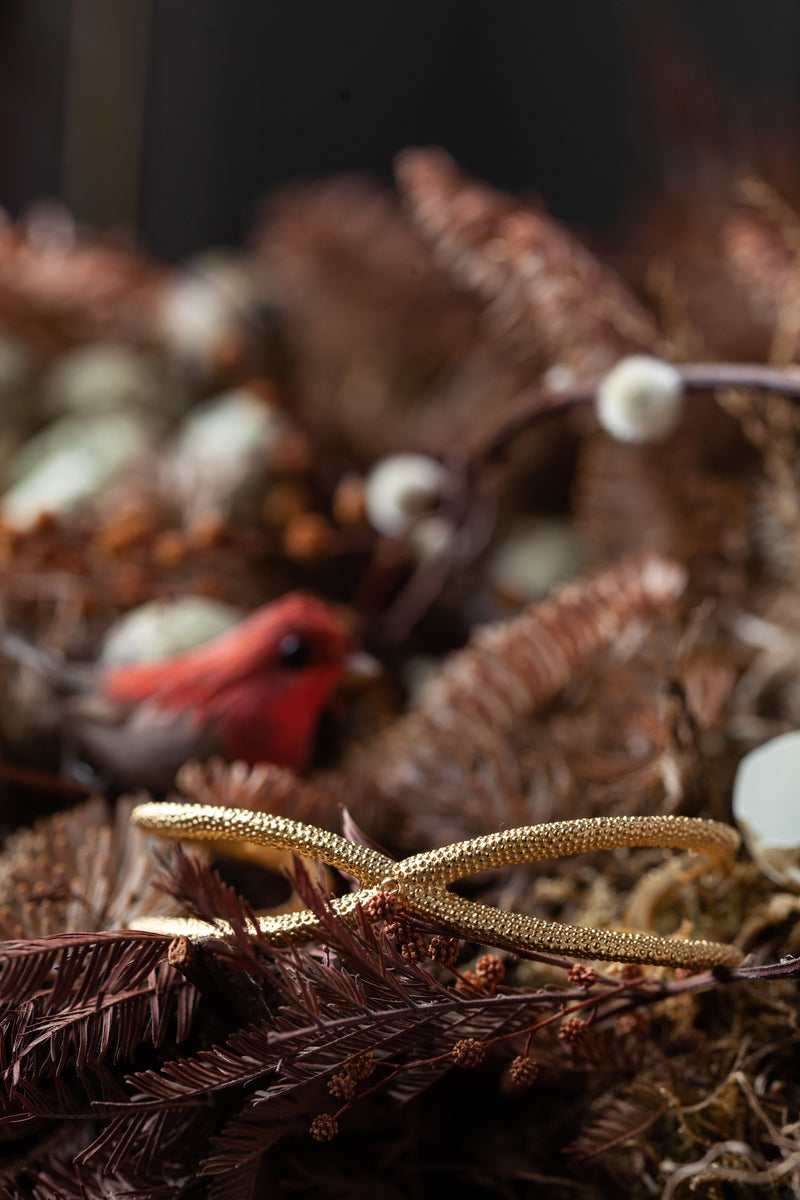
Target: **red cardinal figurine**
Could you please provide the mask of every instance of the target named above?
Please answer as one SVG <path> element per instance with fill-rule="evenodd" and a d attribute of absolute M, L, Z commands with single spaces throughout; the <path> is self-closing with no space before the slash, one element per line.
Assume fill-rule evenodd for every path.
<path fill-rule="evenodd" d="M 309 762 L 319 718 L 342 676 L 351 647 L 348 631 L 326 603 L 297 591 L 261 608 L 232 630 L 189 652 L 152 663 L 122 666 L 93 676 L 87 687 L 86 676 L 49 664 L 47 675 L 73 694 L 64 699 L 63 727 L 77 758 L 83 758 L 105 779 L 122 786 L 141 785 L 163 790 L 169 787 L 179 766 L 190 757 L 204 760 L 215 754 L 252 763 L 272 762 L 299 770 Z M 9 654 L 32 665 L 35 652 L 11 636 L 4 639 Z"/>

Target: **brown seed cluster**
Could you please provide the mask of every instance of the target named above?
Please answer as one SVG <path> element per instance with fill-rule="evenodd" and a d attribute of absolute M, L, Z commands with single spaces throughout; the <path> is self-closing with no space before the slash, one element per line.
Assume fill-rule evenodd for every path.
<path fill-rule="evenodd" d="M 375 1068 L 375 1062 L 374 1057 L 371 1051 L 364 1051 L 352 1059 L 344 1066 L 344 1071 L 350 1075 L 355 1081 L 362 1081 L 368 1078 L 373 1072 Z"/>
<path fill-rule="evenodd" d="M 456 985 L 456 991 L 466 994 L 471 994 L 475 991 L 483 991 L 483 982 L 474 970 L 468 970 L 461 973 Z"/>
<path fill-rule="evenodd" d="M 574 1017 L 564 1020 L 558 1031 L 558 1037 L 559 1041 L 571 1045 L 577 1045 L 584 1042 L 589 1032 L 589 1024 L 581 1018 Z"/>
<path fill-rule="evenodd" d="M 466 1068 L 475 1068 L 481 1065 L 485 1059 L 486 1047 L 483 1043 L 474 1038 L 470 1037 L 458 1041 L 451 1047 L 451 1055 L 456 1065 Z"/>
<path fill-rule="evenodd" d="M 391 921 L 396 917 L 398 909 L 396 897 L 390 893 L 383 891 L 378 891 L 368 900 L 365 906 L 365 912 L 372 921 Z"/>
<path fill-rule="evenodd" d="M 492 993 L 502 981 L 505 975 L 505 966 L 502 960 L 495 955 L 487 954 L 479 958 L 475 966 L 475 974 L 485 989 Z"/>
<path fill-rule="evenodd" d="M 445 967 L 453 967 L 458 959 L 460 951 L 460 944 L 457 938 L 439 934 L 432 938 L 429 947 L 429 956 L 431 960 Z"/>
<path fill-rule="evenodd" d="M 429 957 L 427 940 L 419 933 L 412 933 L 411 936 L 400 944 L 400 951 L 403 957 L 410 962 L 416 963 L 423 962 Z"/>
<path fill-rule="evenodd" d="M 314 1118 L 310 1126 L 309 1131 L 313 1139 L 320 1142 L 326 1142 L 331 1141 L 338 1131 L 338 1123 L 332 1115 L 325 1113 L 321 1113 Z"/>
<path fill-rule="evenodd" d="M 375 1068 L 375 1061 L 371 1051 L 363 1051 L 343 1065 L 342 1070 L 331 1076 L 327 1084 L 330 1094 L 336 1098 L 345 1102 L 349 1102 L 355 1093 L 358 1083 L 367 1079 L 373 1072 Z"/>
<path fill-rule="evenodd" d="M 523 1091 L 530 1087 L 538 1077 L 540 1068 L 538 1062 L 526 1055 L 518 1055 L 513 1059 L 508 1068 L 506 1075 L 508 1086 L 515 1091 Z"/>
<path fill-rule="evenodd" d="M 584 964 L 576 963 L 569 969 L 568 976 L 569 983 L 575 986 L 589 989 L 596 983 L 597 977 L 597 973 L 595 969 Z"/>
<path fill-rule="evenodd" d="M 355 1091 L 357 1081 L 352 1075 L 345 1071 L 334 1074 L 329 1080 L 327 1085 L 328 1090 L 333 1097 L 345 1101 L 349 1101 L 352 1097 Z"/>
<path fill-rule="evenodd" d="M 388 939 L 399 947 L 411 940 L 412 936 L 412 927 L 410 922 L 406 916 L 402 914 L 395 919 L 387 922 L 385 926 L 385 933 Z"/>

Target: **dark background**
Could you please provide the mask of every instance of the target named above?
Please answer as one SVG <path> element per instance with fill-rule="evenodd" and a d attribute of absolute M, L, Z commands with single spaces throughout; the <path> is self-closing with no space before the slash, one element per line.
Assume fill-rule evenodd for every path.
<path fill-rule="evenodd" d="M 260 195 L 283 180 L 365 168 L 388 178 L 394 153 L 407 144 L 442 144 L 467 169 L 503 187 L 538 191 L 556 215 L 589 225 L 604 222 L 669 164 L 664 158 L 658 121 L 660 67 L 665 47 L 680 46 L 715 82 L 729 126 L 743 129 L 768 97 L 796 98 L 800 90 L 800 5 L 794 0 L 655 0 L 520 0 L 516 3 L 458 0 L 55 0 L 0 0 L 0 199 L 15 215 L 43 195 L 64 198 L 80 219 L 96 227 L 133 226 L 155 253 L 174 260 L 204 246 L 240 240 L 251 226 Z"/>

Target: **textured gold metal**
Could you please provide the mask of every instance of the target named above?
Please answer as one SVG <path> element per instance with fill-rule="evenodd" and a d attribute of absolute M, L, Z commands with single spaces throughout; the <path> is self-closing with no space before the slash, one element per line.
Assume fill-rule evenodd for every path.
<path fill-rule="evenodd" d="M 358 891 L 332 901 L 333 909 L 348 919 L 390 880 L 404 908 L 464 938 L 510 949 L 536 951 L 594 959 L 701 969 L 738 963 L 743 955 L 732 945 L 581 927 L 543 920 L 470 901 L 447 891 L 447 884 L 485 870 L 601 849 L 644 846 L 698 851 L 709 857 L 709 867 L 723 865 L 737 850 L 740 840 L 736 830 L 719 822 L 679 816 L 601 817 L 514 828 L 416 855 L 399 862 L 319 828 L 274 815 L 238 809 L 171 803 L 146 803 L 134 809 L 131 820 L 150 833 L 196 840 L 243 840 L 294 851 L 351 874 L 363 885 Z M 314 913 L 306 912 L 259 918 L 260 931 L 272 944 L 308 938 L 321 931 Z M 174 936 L 201 937 L 220 933 L 219 928 L 196 921 L 153 918 L 135 925 Z"/>

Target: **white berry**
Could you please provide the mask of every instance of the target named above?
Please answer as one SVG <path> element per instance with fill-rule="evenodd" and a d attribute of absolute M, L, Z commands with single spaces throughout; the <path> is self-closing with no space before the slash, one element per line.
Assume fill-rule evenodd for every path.
<path fill-rule="evenodd" d="M 684 389 L 679 372 L 674 366 L 660 359 L 642 355 L 636 355 L 622 359 L 604 378 L 597 389 L 596 408 L 599 420 L 604 429 L 619 440 L 642 443 L 657 441 L 667 436 L 677 425 L 682 410 Z"/>
<path fill-rule="evenodd" d="M 405 453 L 389 456 L 379 461 L 368 474 L 365 483 L 365 508 L 368 521 L 376 531 L 390 537 L 403 537 L 419 516 L 436 508 L 440 498 L 446 472 L 441 463 L 431 457 L 419 454 Z"/>

